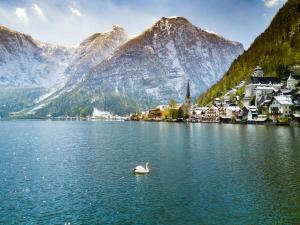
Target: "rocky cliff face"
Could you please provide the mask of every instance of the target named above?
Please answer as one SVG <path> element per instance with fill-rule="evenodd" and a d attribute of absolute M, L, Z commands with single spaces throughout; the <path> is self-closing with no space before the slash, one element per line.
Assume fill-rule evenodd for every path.
<path fill-rule="evenodd" d="M 116 48 L 120 46 L 130 39 L 129 37 L 123 28 L 116 25 L 114 25 L 111 31 L 106 32 L 102 33 L 97 33 L 89 37 L 82 42 L 76 49 L 73 55 L 70 65 L 66 68 L 65 73 L 69 78 L 66 87 L 73 86 L 84 79 L 85 75 L 89 72 L 90 69 L 101 62 L 112 54 Z"/>
<path fill-rule="evenodd" d="M 40 96 L 36 95 L 36 99 L 33 99 L 31 104 L 26 105 L 34 105 L 33 108 L 42 108 L 43 104 L 39 104 L 46 99 L 48 102 L 56 98 L 65 92 L 68 92 L 84 79 L 85 76 L 92 67 L 98 64 L 113 53 L 115 49 L 126 42 L 129 38 L 124 29 L 118 26 L 113 26 L 111 31 L 103 33 L 97 33 L 89 37 L 85 40 L 76 48 L 68 48 L 47 43 L 35 40 L 30 36 L 9 29 L 5 27 L 0 26 L 0 86 L 13 88 L 11 90 L 17 90 L 14 88 L 20 88 L 20 90 L 30 93 L 32 88 L 41 88 L 39 92 Z M 8 109 L 14 109 L 6 104 L 5 109 L 0 109 L 6 113 Z M 19 104 L 24 105 L 21 98 Z"/>
<path fill-rule="evenodd" d="M 70 60 L 72 53 L 72 49 L 37 41 L 32 38 L 31 36 L 16 32 L 4 27 L 0 26 L 0 85 L 4 86 L 25 87 L 50 87 L 64 79 L 64 72 Z"/>
<path fill-rule="evenodd" d="M 124 44 L 110 57 L 92 69 L 84 85 L 85 90 L 93 90 L 98 88 L 118 94 L 133 97 L 143 102 L 147 103 L 150 99 L 161 103 L 165 103 L 172 98 L 182 101 L 184 97 L 187 81 L 190 80 L 193 95 L 196 96 L 206 90 L 221 78 L 221 77 L 228 69 L 234 59 L 243 52 L 243 46 L 239 43 L 230 41 L 211 33 L 206 32 L 198 28 L 193 25 L 183 17 L 173 17 L 171 18 L 163 18 L 157 22 L 149 29 L 144 32 L 140 35 Z"/>

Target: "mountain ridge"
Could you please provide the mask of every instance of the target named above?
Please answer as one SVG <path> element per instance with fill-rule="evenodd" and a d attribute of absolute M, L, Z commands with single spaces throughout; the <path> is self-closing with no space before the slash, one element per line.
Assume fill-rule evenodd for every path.
<path fill-rule="evenodd" d="M 243 49 L 242 45 L 228 40 L 222 37 L 216 36 L 218 35 L 208 33 L 201 29 L 200 29 L 193 25 L 186 19 L 182 17 L 170 18 L 163 17 L 162 19 L 158 21 L 152 26 L 138 36 L 130 40 L 120 47 L 116 51 L 112 57 L 107 59 L 100 64 L 93 68 L 92 72 L 90 73 L 89 78 L 93 76 L 105 65 L 110 64 L 106 61 L 111 61 L 119 57 L 122 57 L 122 54 L 128 55 L 135 51 L 141 54 L 147 54 L 148 59 L 151 61 L 161 60 L 164 56 L 169 54 L 171 58 L 168 63 L 172 63 L 172 61 L 177 64 L 174 66 L 175 70 L 181 70 L 182 73 L 189 74 L 188 68 L 184 68 L 187 62 L 180 59 L 176 61 L 176 56 L 184 54 L 189 48 L 193 48 L 195 46 L 201 48 L 207 48 L 208 53 L 209 55 L 212 47 L 208 46 L 204 46 L 211 43 L 224 44 L 228 44 L 238 48 L 238 52 L 241 53 Z M 176 44 L 182 40 L 179 40 L 181 35 L 185 35 L 185 39 L 181 43 L 183 44 Z M 192 49 L 195 59 L 199 51 L 198 49 Z M 211 77 L 207 81 L 207 86 L 211 85 L 210 81 Z M 199 62 L 206 60 L 208 57 L 206 59 L 198 58 Z M 181 97 L 183 96 L 184 92 L 182 86 Z M 232 60 L 223 61 L 223 62 L 229 64 L 228 61 Z M 201 46 L 197 46 L 199 41 L 200 42 Z M 166 45 L 170 45 L 168 50 L 166 46 Z M 192 87 L 196 85 L 192 83 Z M 150 56 L 155 55 L 155 58 Z M 215 67 L 220 67 L 220 64 Z M 190 31 L 191 35 L 187 32 Z M 192 61 L 193 57 L 189 60 Z M 167 51 L 164 51 L 165 47 Z"/>
<path fill-rule="evenodd" d="M 136 101 L 135 105 L 139 106 L 137 109 L 152 107 L 156 104 L 166 103 L 172 98 L 181 101 L 185 93 L 185 87 L 188 79 L 191 81 L 191 90 L 196 94 L 208 88 L 229 66 L 233 59 L 239 55 L 243 50 L 242 45 L 228 40 L 213 34 L 208 33 L 191 24 L 187 19 L 181 17 L 169 18 L 164 17 L 139 35 L 129 40 L 115 50 L 114 53 L 92 68 L 86 76 L 74 90 L 65 94 L 62 98 L 51 103 L 47 104 L 48 111 L 55 112 L 61 103 L 67 104 L 63 98 L 72 98 L 85 99 L 77 105 L 93 105 L 104 110 L 115 110 L 106 104 L 107 100 L 103 95 L 114 96 L 124 103 L 115 113 L 124 114 L 122 108 L 126 108 L 127 101 Z M 76 103 L 75 99 L 69 100 Z"/>
<path fill-rule="evenodd" d="M 53 85 L 58 81 L 63 78 L 63 71 L 69 59 L 69 56 L 71 49 L 56 45 L 49 44 L 45 42 L 38 41 L 34 39 L 29 35 L 18 32 L 5 27 L 1 25 L 0 30 L 0 85 L 11 86 L 24 86 L 45 87 L 49 87 Z"/>
<path fill-rule="evenodd" d="M 49 109 L 49 113 L 54 113 L 65 99 L 69 99 L 76 106 L 76 99 L 70 99 L 72 95 L 79 99 L 83 99 L 87 104 L 78 104 L 79 108 L 90 106 L 96 104 L 98 100 L 103 99 L 99 107 L 105 108 L 104 99 L 108 100 L 105 95 L 109 96 L 118 102 L 122 102 L 120 108 L 124 107 L 132 110 L 144 107 L 150 107 L 158 103 L 166 103 L 171 97 L 181 101 L 185 91 L 186 80 L 191 80 L 191 88 L 195 95 L 208 88 L 227 68 L 233 60 L 244 50 L 242 44 L 228 40 L 215 34 L 209 33 L 191 24 L 186 18 L 180 17 L 167 18 L 163 17 L 139 35 L 133 38 L 129 38 L 124 29 L 118 26 L 114 26 L 111 31 L 93 34 L 82 41 L 80 45 L 73 50 L 65 65 L 62 78 L 57 85 L 37 100 L 37 104 L 27 111 L 35 113 L 43 112 L 45 114 L 49 105 L 54 105 L 54 109 Z M 52 45 L 43 42 L 35 41 L 36 45 L 46 48 Z M 58 110 L 62 113 L 69 113 L 66 106 L 63 111 Z M 130 104 L 136 106 L 131 109 Z M 115 112 L 121 111 L 114 108 Z"/>

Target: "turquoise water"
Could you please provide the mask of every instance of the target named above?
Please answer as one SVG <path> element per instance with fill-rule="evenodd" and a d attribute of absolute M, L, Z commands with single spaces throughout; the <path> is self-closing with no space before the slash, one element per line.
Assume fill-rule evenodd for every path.
<path fill-rule="evenodd" d="M 130 122 L 62 122 L 40 121 L 9 121 L 0 123 L 0 224 L 187 224 L 300 224 L 300 128 L 245 125 L 193 124 Z M 132 172 L 133 166 L 148 161 L 152 170 L 148 176 L 134 176 Z"/>

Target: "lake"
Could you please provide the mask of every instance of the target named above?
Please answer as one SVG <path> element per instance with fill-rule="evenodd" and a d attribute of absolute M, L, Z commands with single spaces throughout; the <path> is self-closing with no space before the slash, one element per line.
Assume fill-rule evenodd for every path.
<path fill-rule="evenodd" d="M 300 223 L 300 127 L 259 126 L 251 125 L 163 123 L 145 122 L 113 122 L 97 121 L 93 122 L 51 121 L 1 121 L 0 129 L 0 224 L 181 224 L 291 224 Z M 152 172 L 146 176 L 134 176 L 132 172 L 134 167 L 148 161 Z"/>

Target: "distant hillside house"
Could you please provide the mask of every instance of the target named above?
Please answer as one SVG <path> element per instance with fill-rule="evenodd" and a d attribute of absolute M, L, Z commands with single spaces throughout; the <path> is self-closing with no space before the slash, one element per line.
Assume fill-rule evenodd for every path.
<path fill-rule="evenodd" d="M 292 75 L 291 73 L 287 81 L 287 88 L 290 90 L 294 90 L 299 82 L 300 80 L 300 76 L 292 76 Z"/>
<path fill-rule="evenodd" d="M 280 78 L 272 77 L 264 77 L 264 73 L 260 67 L 256 67 L 251 77 L 250 82 L 249 84 L 245 86 L 245 96 L 243 100 L 243 104 L 246 106 L 249 106 L 251 101 L 254 96 L 256 97 L 256 95 L 260 96 L 269 94 L 275 91 L 275 92 L 279 90 L 283 85 Z"/>
<path fill-rule="evenodd" d="M 219 98 L 215 98 L 214 105 L 219 108 L 222 106 L 222 100 Z"/>
<path fill-rule="evenodd" d="M 255 68 L 253 73 L 252 76 L 253 77 L 264 77 L 264 73 L 261 67 L 260 66 L 256 66 L 256 68 Z"/>

